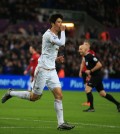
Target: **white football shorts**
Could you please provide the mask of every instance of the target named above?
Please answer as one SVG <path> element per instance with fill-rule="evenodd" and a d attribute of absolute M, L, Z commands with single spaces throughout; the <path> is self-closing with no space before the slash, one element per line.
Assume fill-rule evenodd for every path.
<path fill-rule="evenodd" d="M 56 69 L 50 70 L 46 70 L 42 68 L 41 69 L 38 65 L 35 70 L 35 75 L 33 83 L 33 87 L 32 92 L 36 94 L 41 95 L 45 86 L 47 86 L 49 90 L 53 90 L 54 88 L 59 87 L 61 88 L 61 84 L 60 82 L 57 74 Z"/>

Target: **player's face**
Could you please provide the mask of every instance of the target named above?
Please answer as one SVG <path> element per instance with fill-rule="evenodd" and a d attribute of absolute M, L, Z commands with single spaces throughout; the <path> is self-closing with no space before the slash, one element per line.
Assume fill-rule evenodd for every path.
<path fill-rule="evenodd" d="M 79 52 L 81 56 L 82 54 L 82 48 L 83 47 L 79 46 Z"/>
<path fill-rule="evenodd" d="M 84 45 L 80 45 L 82 46 L 79 46 L 79 51 L 80 55 L 84 56 L 85 54 L 85 49 Z"/>
<path fill-rule="evenodd" d="M 55 23 L 54 26 L 56 31 L 59 32 L 60 30 L 60 28 L 62 24 L 62 19 L 58 18 Z"/>
<path fill-rule="evenodd" d="M 29 47 L 29 51 L 32 55 L 33 50 L 32 46 Z"/>

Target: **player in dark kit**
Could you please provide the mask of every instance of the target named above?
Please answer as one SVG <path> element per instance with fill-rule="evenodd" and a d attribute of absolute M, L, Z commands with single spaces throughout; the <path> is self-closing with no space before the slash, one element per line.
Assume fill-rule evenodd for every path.
<path fill-rule="evenodd" d="M 85 87 L 87 83 L 87 82 L 89 79 L 90 78 L 86 76 L 88 75 L 84 72 L 87 70 L 86 65 L 84 60 L 84 56 L 83 55 L 82 60 L 80 66 L 79 76 L 82 77 L 84 85 Z M 84 41 L 83 45 L 86 45 L 87 51 L 89 53 L 93 55 L 94 57 L 96 55 L 94 51 L 90 49 L 90 42 L 86 40 L 87 41 Z M 83 106 L 90 106 L 90 103 L 88 99 L 87 98 L 87 102 L 82 103 Z"/>
<path fill-rule="evenodd" d="M 112 102 L 117 106 L 118 112 L 120 112 L 120 102 L 119 102 L 114 98 L 113 97 L 113 96 L 105 92 L 102 82 L 102 75 L 101 71 L 102 65 L 101 63 L 96 56 L 91 55 L 93 54 L 88 53 L 87 49 L 85 45 L 81 45 L 80 47 L 79 45 L 79 49 L 80 55 L 84 56 L 84 60 L 86 65 L 87 70 L 85 72 L 89 77 L 90 78 L 88 82 L 87 83 L 85 91 L 86 90 L 87 97 L 90 103 L 90 107 L 87 109 L 83 111 L 86 112 L 93 112 L 95 111 L 93 103 L 93 96 L 91 91 L 94 86 L 99 93 L 100 95 L 101 96 Z"/>

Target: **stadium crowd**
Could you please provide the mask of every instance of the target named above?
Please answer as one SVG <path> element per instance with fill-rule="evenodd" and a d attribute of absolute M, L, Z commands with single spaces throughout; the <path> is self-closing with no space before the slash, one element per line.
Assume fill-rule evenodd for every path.
<path fill-rule="evenodd" d="M 7 1 L 1 0 L 0 5 L 0 14 L 1 12 L 0 18 L 5 18 L 9 19 L 12 23 L 18 23 L 15 21 L 20 20 L 18 21 L 25 20 L 38 20 L 38 15 L 39 17 L 39 19 L 43 21 L 47 21 L 48 19 L 48 14 L 44 13 L 42 13 L 42 15 L 40 15 L 41 13 L 36 9 L 40 8 L 44 8 L 61 9 L 77 11 L 84 11 L 86 12 L 100 22 L 108 27 L 120 27 L 120 1 L 118 0 L 77 0 L 74 2 L 70 0 L 69 1 L 65 0 L 33 0 L 35 1 L 27 0 L 9 0 Z"/>
<path fill-rule="evenodd" d="M 49 15 L 45 13 L 41 13 L 35 9 L 40 8 L 50 8 L 59 9 L 63 9 L 70 10 L 85 11 L 108 27 L 120 27 L 120 0 L 103 1 L 105 0 L 77 0 L 73 4 L 72 1 L 62 0 L 35 0 L 33 1 L 29 0 L 23 1 L 25 0 L 9 0 L 7 1 L 1 0 L 0 5 L 0 19 L 8 19 L 11 27 L 7 27 L 7 31 L 5 34 L 1 34 L 0 39 L 0 74 L 9 74 L 22 75 L 25 69 L 29 63 L 29 60 L 31 56 L 28 49 L 29 49 L 30 44 L 37 44 L 39 52 L 40 54 L 41 48 L 41 39 L 44 32 L 48 27 L 47 20 L 48 22 Z M 90 38 L 97 38 L 97 40 L 92 41 L 92 48 L 96 53 L 103 65 L 103 72 L 105 78 L 111 77 L 112 78 L 116 78 L 120 77 L 120 67 L 119 69 L 120 61 L 119 59 L 120 55 L 120 42 L 116 44 L 109 39 L 103 43 L 96 33 L 96 29 L 91 28 L 93 30 L 89 29 L 90 34 L 91 34 Z M 65 77 L 79 77 L 79 66 L 81 62 L 81 57 L 78 52 L 78 47 L 83 41 L 86 37 L 84 35 L 78 39 L 69 36 L 68 30 L 67 35 L 66 47 L 60 48 L 59 55 L 64 55 L 65 59 L 65 64 L 60 64 L 56 63 L 58 72 L 62 69 L 65 71 Z M 30 20 L 39 21 L 40 23 L 45 22 L 42 24 L 42 28 L 39 28 L 38 25 L 32 25 L 28 23 L 24 24 L 28 26 L 28 29 L 20 28 L 17 34 L 13 30 L 12 25 L 19 22 L 28 21 Z"/>
<path fill-rule="evenodd" d="M 33 43 L 37 45 L 38 47 L 39 52 L 40 54 L 41 46 L 41 36 L 34 36 L 36 37 L 28 36 L 28 37 L 13 35 L 4 35 L 0 37 L 0 74 L 9 74 L 22 75 L 26 67 L 29 63 L 30 56 L 31 56 L 29 52 L 29 45 Z M 103 65 L 103 72 L 105 73 L 105 77 L 113 77 L 118 78 L 120 75 L 120 69 L 119 67 L 120 63 L 120 59 L 119 61 L 120 54 L 119 49 L 120 51 L 120 45 L 113 44 L 112 42 L 105 42 L 95 41 L 93 42 L 92 43 L 92 48 L 96 53 Z M 58 69 L 57 67 L 58 72 L 61 68 L 64 68 L 66 78 L 67 77 L 78 77 L 79 73 L 79 66 L 81 61 L 81 57 L 78 52 L 78 46 L 83 42 L 78 39 L 79 40 L 73 40 L 73 38 L 67 38 L 66 45 L 65 49 L 63 46 L 60 50 L 59 55 L 64 55 L 65 59 L 65 63 L 61 65 L 62 64 L 58 64 Z"/>

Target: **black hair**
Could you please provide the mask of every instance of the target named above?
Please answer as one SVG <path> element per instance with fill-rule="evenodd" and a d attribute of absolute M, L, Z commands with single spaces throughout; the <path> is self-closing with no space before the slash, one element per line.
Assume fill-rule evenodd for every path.
<path fill-rule="evenodd" d="M 49 19 L 50 24 L 51 23 L 55 23 L 58 18 L 62 19 L 63 21 L 63 16 L 60 14 L 53 14 Z"/>

